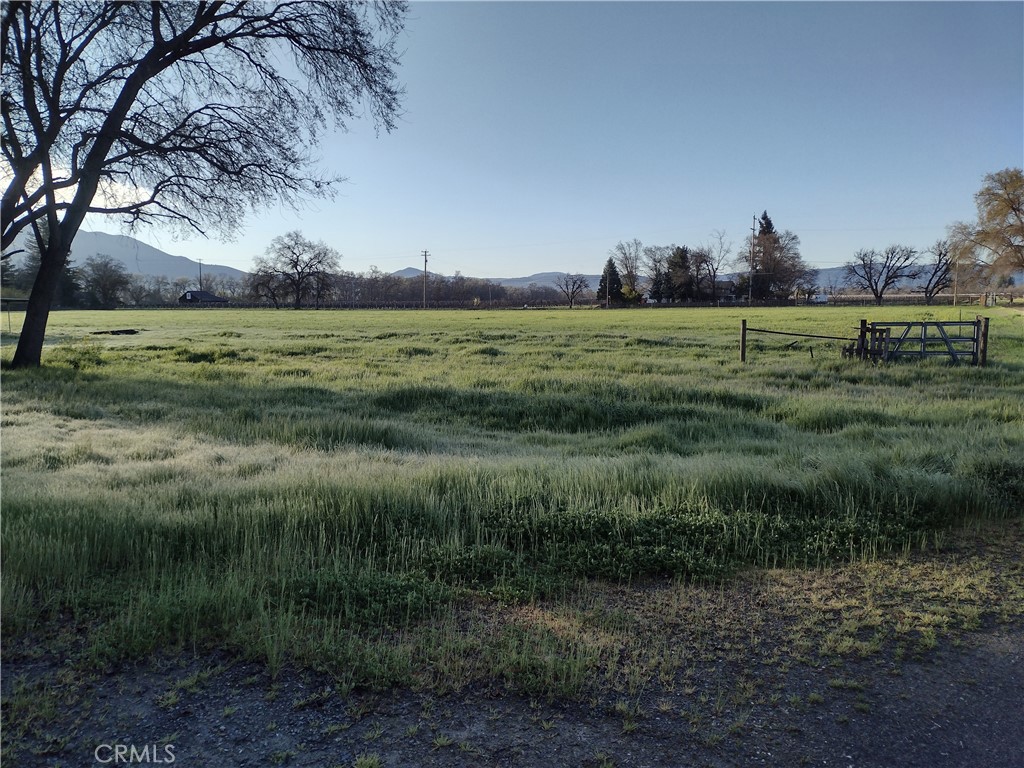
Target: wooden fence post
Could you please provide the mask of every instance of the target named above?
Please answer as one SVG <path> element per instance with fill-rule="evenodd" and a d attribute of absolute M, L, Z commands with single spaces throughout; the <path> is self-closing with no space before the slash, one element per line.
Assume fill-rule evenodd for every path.
<path fill-rule="evenodd" d="M 856 351 L 857 357 L 862 360 L 867 358 L 867 319 L 861 319 L 860 322 L 859 332 Z"/>
<path fill-rule="evenodd" d="M 740 347 L 740 363 L 746 363 L 746 349 L 747 327 L 747 323 L 746 319 L 742 319 L 741 322 Z"/>
<path fill-rule="evenodd" d="M 979 327 L 976 332 L 980 331 L 979 350 L 979 358 L 977 363 L 980 367 L 984 367 L 987 362 L 987 352 L 989 324 L 989 317 L 977 316 Z"/>

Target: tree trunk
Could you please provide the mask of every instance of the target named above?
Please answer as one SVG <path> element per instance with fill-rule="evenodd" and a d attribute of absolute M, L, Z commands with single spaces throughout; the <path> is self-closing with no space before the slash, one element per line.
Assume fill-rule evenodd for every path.
<path fill-rule="evenodd" d="M 70 249 L 63 249 L 64 253 L 52 252 L 57 250 L 57 246 L 48 244 L 45 251 L 40 254 L 40 267 L 28 300 L 23 326 L 12 362 L 12 368 L 38 367 L 41 362 L 41 353 L 48 321 L 48 317 L 60 278 L 68 258 Z"/>

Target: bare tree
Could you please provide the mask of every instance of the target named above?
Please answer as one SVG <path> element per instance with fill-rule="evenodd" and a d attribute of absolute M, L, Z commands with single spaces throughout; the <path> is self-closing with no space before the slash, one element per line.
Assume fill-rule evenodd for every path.
<path fill-rule="evenodd" d="M 881 253 L 875 250 L 861 250 L 855 253 L 853 260 L 844 265 L 848 281 L 855 287 L 871 292 L 877 305 L 881 305 L 886 292 L 903 280 L 916 279 L 920 273 L 916 250 L 907 246 L 891 245 Z"/>
<path fill-rule="evenodd" d="M 162 304 L 170 300 L 167 295 L 171 285 L 167 277 L 163 275 L 154 276 L 149 279 L 149 284 L 151 300 L 157 304 Z"/>
<path fill-rule="evenodd" d="M 38 366 L 52 298 L 72 243 L 87 213 L 116 214 L 129 225 L 168 222 L 206 235 L 209 229 L 226 237 L 238 231 L 247 212 L 278 200 L 292 204 L 305 197 L 331 197 L 340 178 L 318 172 L 312 148 L 330 122 L 342 129 L 364 103 L 378 126 L 394 128 L 401 94 L 394 80 L 398 61 L 394 39 L 403 26 L 406 4 L 401 0 L 364 3 L 353 0 L 297 0 L 293 2 L 179 2 L 164 3 L 8 2 L 2 10 L 2 151 L 9 169 L 2 198 L 2 246 L 6 250 L 20 233 L 48 224 L 41 268 L 34 282 L 13 366 Z"/>
<path fill-rule="evenodd" d="M 249 274 L 246 280 L 246 291 L 251 298 L 256 301 L 268 301 L 273 304 L 275 309 L 279 308 L 287 299 L 285 295 L 286 287 L 276 274 L 269 270 L 265 271 L 257 270 Z"/>
<path fill-rule="evenodd" d="M 567 274 L 562 275 L 556 279 L 556 286 L 566 297 L 569 303 L 569 308 L 572 309 L 577 299 L 585 292 L 589 290 L 589 283 L 587 279 L 584 275 L 576 273 L 572 274 Z"/>
<path fill-rule="evenodd" d="M 665 272 L 668 259 L 674 247 L 675 246 L 645 246 L 643 250 L 643 266 L 648 276 L 652 278 L 656 272 Z"/>
<path fill-rule="evenodd" d="M 646 246 L 643 250 L 643 265 L 650 282 L 649 296 L 651 300 L 659 304 L 669 297 L 668 272 L 668 261 L 675 246 Z"/>
<path fill-rule="evenodd" d="M 641 241 L 635 238 L 628 241 L 621 241 L 609 252 L 614 260 L 624 287 L 629 289 L 635 295 L 639 293 L 638 286 L 642 259 L 644 254 L 644 249 Z"/>
<path fill-rule="evenodd" d="M 144 275 L 136 274 L 131 274 L 129 278 L 128 284 L 125 288 L 124 292 L 132 304 L 136 306 L 144 305 L 151 296 L 151 290 L 150 283 Z"/>
<path fill-rule="evenodd" d="M 242 294 L 243 288 L 242 281 L 233 276 L 224 275 L 221 279 L 220 287 L 221 295 L 227 298 L 237 298 Z"/>
<path fill-rule="evenodd" d="M 186 292 L 190 290 L 191 282 L 188 278 L 179 277 L 171 282 L 170 289 L 172 294 L 171 299 L 172 301 L 176 301 Z"/>
<path fill-rule="evenodd" d="M 724 267 L 728 264 L 732 250 L 732 243 L 726 241 L 726 234 L 724 230 L 714 230 L 711 234 L 711 241 L 707 244 L 698 249 L 699 257 L 696 263 L 698 280 L 708 284 L 711 301 L 718 300 L 717 287 L 718 277 Z"/>
<path fill-rule="evenodd" d="M 815 280 L 814 271 L 803 261 L 800 251 L 800 238 L 790 230 L 779 233 L 765 210 L 759 221 L 757 236 L 747 236 L 744 250 L 733 260 L 737 268 L 745 270 L 747 274 L 740 276 L 740 282 L 754 300 L 785 299 L 792 295 L 798 285 L 809 280 Z"/>
<path fill-rule="evenodd" d="M 949 241 L 945 239 L 939 239 L 927 252 L 933 256 L 933 260 L 921 266 L 919 277 L 924 280 L 923 290 L 925 295 L 926 303 L 930 305 L 938 294 L 952 286 L 954 279 L 954 262 L 951 247 Z"/>
<path fill-rule="evenodd" d="M 268 293 L 276 297 L 275 306 L 282 297 L 287 296 L 295 309 L 299 309 L 305 300 L 313 298 L 318 308 L 328 288 L 329 277 L 338 271 L 340 256 L 338 252 L 323 243 L 307 240 L 299 231 L 292 231 L 283 236 L 275 237 L 266 251 L 266 257 L 257 259 L 254 274 L 260 276 L 261 284 Z"/>

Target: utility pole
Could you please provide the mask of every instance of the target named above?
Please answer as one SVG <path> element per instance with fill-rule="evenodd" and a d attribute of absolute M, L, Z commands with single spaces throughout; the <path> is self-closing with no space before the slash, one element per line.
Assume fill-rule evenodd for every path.
<path fill-rule="evenodd" d="M 424 265 L 423 282 L 423 308 L 426 309 L 427 305 L 427 283 L 428 275 L 427 271 L 428 255 L 428 250 L 423 250 Z"/>
<path fill-rule="evenodd" d="M 200 258 L 198 259 L 199 269 L 199 290 L 203 290 L 202 275 L 202 259 Z"/>
<path fill-rule="evenodd" d="M 756 213 L 753 217 L 750 256 L 750 264 L 748 282 L 748 306 L 750 306 L 752 302 L 752 290 L 754 270 L 754 242 L 757 219 Z"/>
<path fill-rule="evenodd" d="M 951 247 L 950 251 L 954 261 L 953 299 L 953 306 L 957 306 L 958 300 L 958 282 L 959 260 L 959 251 Z"/>

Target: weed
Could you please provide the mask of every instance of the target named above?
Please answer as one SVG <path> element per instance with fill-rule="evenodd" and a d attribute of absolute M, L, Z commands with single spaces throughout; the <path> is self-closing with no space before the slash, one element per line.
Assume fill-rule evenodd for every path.
<path fill-rule="evenodd" d="M 435 736 L 432 742 L 433 747 L 435 750 L 444 748 L 450 746 L 454 743 L 453 739 L 445 734 L 442 733 Z"/>

